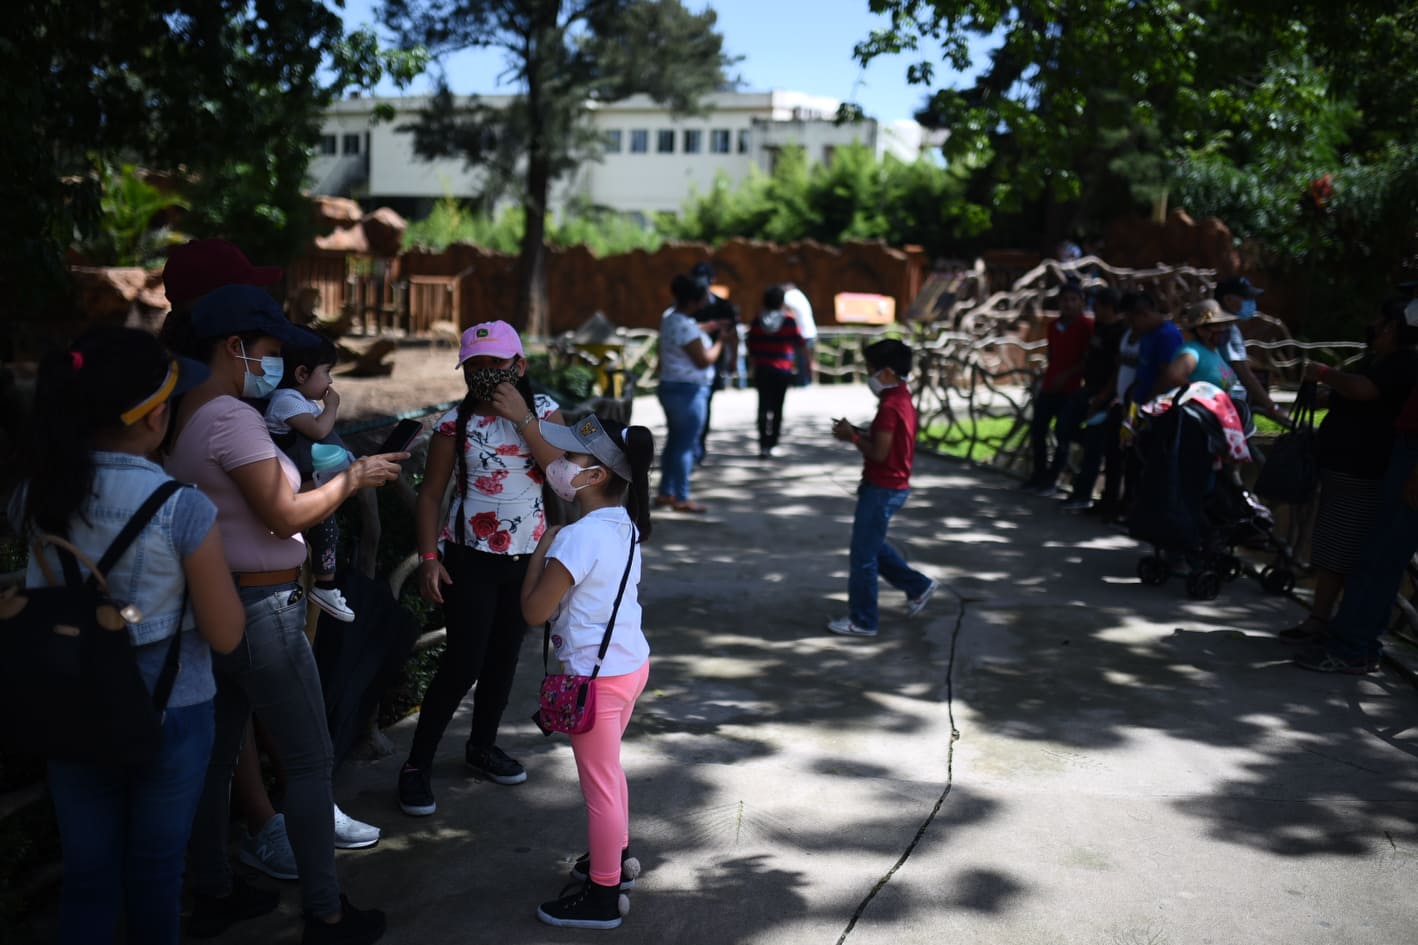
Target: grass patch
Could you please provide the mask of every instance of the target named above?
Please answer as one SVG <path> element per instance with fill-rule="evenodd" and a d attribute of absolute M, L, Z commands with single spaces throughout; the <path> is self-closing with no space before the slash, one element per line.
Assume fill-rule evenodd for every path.
<path fill-rule="evenodd" d="M 953 424 L 941 420 L 926 425 L 919 433 L 919 443 L 942 454 L 979 462 L 990 462 L 1004 446 L 1016 419 L 1012 417 L 1000 416 L 985 416 L 972 419 L 968 416 Z M 1015 440 L 1027 435 L 1027 428 L 1021 427 L 1015 434 Z"/>

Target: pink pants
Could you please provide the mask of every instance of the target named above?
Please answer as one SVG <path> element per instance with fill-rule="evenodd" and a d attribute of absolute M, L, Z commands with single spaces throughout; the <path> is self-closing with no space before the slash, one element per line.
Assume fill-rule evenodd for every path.
<path fill-rule="evenodd" d="M 620 757 L 621 738 L 629 723 L 636 701 L 645 688 L 649 671 L 648 660 L 632 673 L 616 676 L 598 676 L 595 681 L 596 719 L 590 731 L 570 737 L 587 812 L 591 880 L 601 886 L 618 886 L 621 880 L 620 855 L 629 842 L 629 796 L 626 778 Z"/>

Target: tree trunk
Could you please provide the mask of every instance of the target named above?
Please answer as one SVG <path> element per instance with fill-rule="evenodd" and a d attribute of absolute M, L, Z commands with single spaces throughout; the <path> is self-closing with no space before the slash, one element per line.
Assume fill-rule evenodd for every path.
<path fill-rule="evenodd" d="M 521 319 L 519 329 L 524 335 L 542 337 L 548 335 L 545 227 L 548 182 L 543 163 L 534 157 L 529 157 L 527 198 L 524 202 L 524 234 L 521 245 L 519 262 L 518 313 Z M 540 176 L 535 169 L 538 164 L 543 165 Z M 539 176 L 541 190 L 536 190 Z"/>

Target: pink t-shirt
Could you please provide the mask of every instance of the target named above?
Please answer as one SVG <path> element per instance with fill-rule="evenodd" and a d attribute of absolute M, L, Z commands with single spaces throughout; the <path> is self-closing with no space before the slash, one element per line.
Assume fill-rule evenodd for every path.
<path fill-rule="evenodd" d="M 235 468 L 274 458 L 279 462 L 293 494 L 299 489 L 300 479 L 296 466 L 274 445 L 261 413 L 233 396 L 220 396 L 197 408 L 179 434 L 164 467 L 177 480 L 195 485 L 214 503 L 228 565 L 235 572 L 258 572 L 282 570 L 302 565 L 307 557 L 303 537 L 281 538 L 273 534 L 249 504 L 230 473 Z"/>

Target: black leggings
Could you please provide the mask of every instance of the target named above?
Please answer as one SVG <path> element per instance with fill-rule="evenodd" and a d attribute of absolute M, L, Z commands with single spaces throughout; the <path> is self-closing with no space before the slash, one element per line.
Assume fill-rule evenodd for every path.
<path fill-rule="evenodd" d="M 794 377 L 788 372 L 764 368 L 756 370 L 754 382 L 758 392 L 757 423 L 760 449 L 768 449 L 777 446 L 781 433 L 783 404 L 788 387 L 793 383 Z"/>
<path fill-rule="evenodd" d="M 425 771 L 431 766 L 440 739 L 466 693 L 477 682 L 468 744 L 481 748 L 493 746 L 509 697 L 526 627 L 521 611 L 520 591 L 531 555 L 510 556 L 487 553 L 450 543 L 445 546 L 443 565 L 454 583 L 442 586 L 448 641 L 436 673 L 424 697 L 408 762 Z"/>

